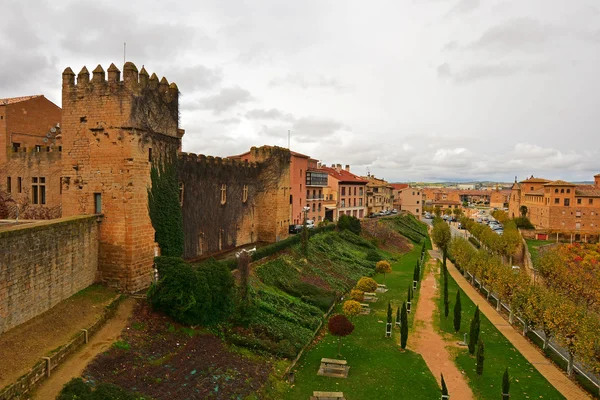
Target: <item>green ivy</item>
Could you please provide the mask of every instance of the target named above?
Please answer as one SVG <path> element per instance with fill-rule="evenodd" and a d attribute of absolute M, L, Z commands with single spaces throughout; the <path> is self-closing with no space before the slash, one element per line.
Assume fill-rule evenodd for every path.
<path fill-rule="evenodd" d="M 184 244 L 183 222 L 181 206 L 179 199 L 179 183 L 176 164 L 176 155 L 172 155 L 153 164 L 151 168 L 151 186 L 148 190 L 148 205 L 150 218 L 153 226 L 156 232 L 156 240 L 160 247 L 162 256 L 173 257 L 179 257 L 183 256 Z"/>

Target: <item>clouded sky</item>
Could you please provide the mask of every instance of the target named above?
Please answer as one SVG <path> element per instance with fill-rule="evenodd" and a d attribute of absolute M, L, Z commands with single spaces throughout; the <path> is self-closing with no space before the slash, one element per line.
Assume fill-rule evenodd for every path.
<path fill-rule="evenodd" d="M 221 156 L 236 154 L 263 144 L 287 146 L 287 130 L 291 131 L 291 148 L 328 163 L 350 164 L 354 173 L 365 174 L 367 170 L 391 181 L 486 179 L 512 181 L 515 175 L 522 179 L 533 174 L 551 179 L 590 180 L 600 169 L 600 3 L 596 0 L 508 0 L 282 1 L 205 0 L 172 2 L 158 1 L 22 1 L 4 0 L 0 28 L 0 98 L 42 93 L 60 106 L 61 71 L 69 65 L 76 73 L 85 65 L 91 70 L 98 64 L 123 66 L 123 42 L 127 42 L 127 59 L 178 84 L 181 94 L 181 112 L 185 151 Z"/>

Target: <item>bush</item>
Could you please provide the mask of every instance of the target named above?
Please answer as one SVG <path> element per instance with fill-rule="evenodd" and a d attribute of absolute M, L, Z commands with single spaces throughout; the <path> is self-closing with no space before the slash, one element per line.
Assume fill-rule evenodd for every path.
<path fill-rule="evenodd" d="M 353 317 L 361 313 L 361 306 L 359 302 L 354 300 L 348 300 L 344 302 L 343 306 L 343 310 L 344 314 L 350 317 Z"/>
<path fill-rule="evenodd" d="M 351 231 L 357 235 L 359 235 L 361 231 L 360 221 L 355 217 L 347 215 L 342 215 L 338 220 L 337 226 L 340 231 L 347 230 Z"/>
<path fill-rule="evenodd" d="M 360 302 L 364 301 L 364 291 L 355 289 L 354 289 L 350 291 L 350 298 L 355 301 Z"/>
<path fill-rule="evenodd" d="M 371 278 L 367 277 L 363 277 L 358 280 L 358 281 L 356 285 L 356 288 L 364 292 L 373 292 L 377 289 L 378 285 L 376 281 Z"/>
<path fill-rule="evenodd" d="M 374 249 L 370 249 L 367 253 L 366 259 L 369 261 L 376 262 L 381 261 L 383 258 L 379 253 L 378 251 Z"/>
<path fill-rule="evenodd" d="M 527 229 L 536 229 L 527 217 L 519 217 L 514 219 L 514 221 L 518 228 Z"/>
<path fill-rule="evenodd" d="M 156 265 L 161 279 L 149 289 L 147 297 L 154 309 L 162 311 L 174 318 L 178 322 L 188 325 L 196 325 L 201 324 L 206 325 L 213 324 L 228 318 L 233 309 L 233 294 L 234 282 L 230 271 L 224 264 L 211 260 L 195 268 L 181 259 L 173 257 L 156 257 Z"/>
<path fill-rule="evenodd" d="M 144 398 L 113 384 L 103 383 L 98 384 L 92 391 L 92 385 L 84 382 L 81 378 L 74 378 L 65 385 L 56 399 L 59 400 L 133 400 L 142 399 Z"/>

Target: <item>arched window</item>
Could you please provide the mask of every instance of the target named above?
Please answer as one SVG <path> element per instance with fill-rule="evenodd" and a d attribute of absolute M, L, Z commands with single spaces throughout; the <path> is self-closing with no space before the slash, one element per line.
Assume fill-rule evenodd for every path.
<path fill-rule="evenodd" d="M 557 189 L 555 189 L 555 193 L 558 193 L 560 191 Z"/>
<path fill-rule="evenodd" d="M 570 189 L 566 189 L 568 190 L 565 192 L 570 193 Z"/>
<path fill-rule="evenodd" d="M 564 193 L 564 189 L 561 189 L 561 193 Z"/>

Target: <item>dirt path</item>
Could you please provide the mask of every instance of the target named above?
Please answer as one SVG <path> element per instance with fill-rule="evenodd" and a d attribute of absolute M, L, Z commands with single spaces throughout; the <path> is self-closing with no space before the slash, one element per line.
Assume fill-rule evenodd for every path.
<path fill-rule="evenodd" d="M 426 277 L 422 282 L 414 322 L 414 326 L 418 327 L 415 333 L 416 337 L 412 342 L 415 351 L 421 354 L 429 368 L 439 383 L 441 379 L 442 372 L 450 394 L 452 398 L 464 400 L 474 399 L 472 391 L 468 385 L 465 377 L 456 366 L 448 349 L 446 348 L 447 344 L 436 331 L 432 324 L 435 308 L 436 310 L 436 289 L 435 269 L 437 269 L 437 264 L 430 261 L 427 265 Z"/>
<path fill-rule="evenodd" d="M 62 301 L 44 313 L 0 335 L 0 384 L 0 389 L 14 382 L 32 368 L 41 358 L 58 347 L 66 343 L 83 328 L 90 326 L 102 316 L 106 305 L 113 301 L 117 294 L 115 290 L 97 285 L 93 285 Z"/>
<path fill-rule="evenodd" d="M 90 340 L 88 344 L 75 353 L 63 364 L 53 371 L 51 377 L 45 380 L 32 396 L 33 400 L 46 400 L 55 399 L 65 383 L 76 377 L 80 376 L 89 362 L 93 360 L 95 356 L 109 348 L 120 336 L 122 331 L 127 324 L 127 322 L 132 313 L 136 300 L 129 298 L 121 302 L 113 318 L 108 321 Z"/>

